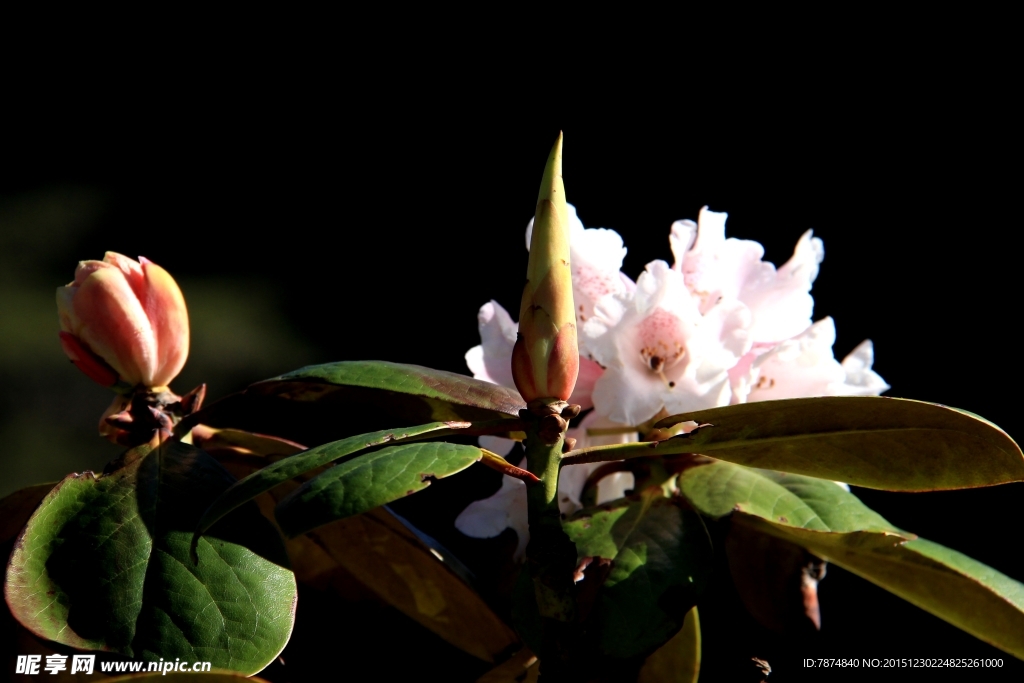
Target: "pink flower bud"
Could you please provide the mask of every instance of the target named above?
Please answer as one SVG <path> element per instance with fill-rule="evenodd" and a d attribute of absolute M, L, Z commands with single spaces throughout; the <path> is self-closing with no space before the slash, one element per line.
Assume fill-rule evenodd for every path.
<path fill-rule="evenodd" d="M 57 289 L 57 302 L 61 328 L 62 348 L 75 365 L 93 380 L 106 386 L 113 386 L 118 380 L 129 386 L 164 387 L 180 372 L 188 355 L 189 331 L 187 312 L 182 294 L 174 280 L 164 269 L 142 257 L 138 262 L 114 252 L 107 252 L 102 261 L 93 260 L 80 262 L 73 283 Z"/>

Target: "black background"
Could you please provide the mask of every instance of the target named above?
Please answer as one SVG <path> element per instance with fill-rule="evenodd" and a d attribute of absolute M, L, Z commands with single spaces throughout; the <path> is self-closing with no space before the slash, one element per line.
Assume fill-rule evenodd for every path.
<path fill-rule="evenodd" d="M 565 130 L 565 188 L 586 226 L 619 230 L 629 250 L 624 269 L 634 279 L 653 258 L 671 259 L 667 237 L 672 220 L 695 217 L 702 204 L 730 214 L 727 235 L 761 241 L 771 262 L 784 263 L 804 229 L 824 239 L 826 256 L 814 288 L 815 316 L 836 319 L 838 359 L 866 337 L 875 341 L 876 369 L 893 388 L 887 394 L 953 405 L 981 414 L 1021 439 L 1024 425 L 1017 411 L 1019 376 L 1018 139 L 1010 124 L 1014 113 L 997 88 L 970 87 L 969 75 L 898 70 L 882 78 L 846 73 L 789 85 L 767 73 L 740 82 L 679 80 L 657 89 L 586 90 L 571 81 L 564 87 L 443 86 L 426 73 L 378 82 L 293 78 L 269 68 L 265 78 L 218 71 L 194 82 L 180 74 L 152 83 L 71 77 L 58 98 L 26 99 L 9 129 L 0 194 L 11 197 L 68 184 L 100 188 L 110 199 L 96 228 L 65 249 L 89 259 L 108 249 L 151 258 L 179 277 L 210 275 L 264 280 L 285 296 L 287 321 L 317 348 L 318 360 L 388 359 L 465 372 L 463 353 L 478 342 L 475 314 L 492 297 L 514 313 L 526 263 L 524 237 L 545 156 L 559 130 Z M 739 660 L 757 655 L 772 663 L 772 680 L 839 680 L 838 673 L 808 675 L 800 663 L 804 657 L 1003 657 L 1003 671 L 954 672 L 958 680 L 1019 680 L 1021 663 L 837 568 L 820 587 L 824 630 L 801 641 L 765 633 L 720 605 L 705 617 L 705 681 L 727 676 Z M 966 553 L 1022 581 L 1024 562 L 1018 555 L 1021 483 L 992 489 L 924 494 L 854 491 L 896 525 Z M 925 672 L 909 672 L 900 680 L 925 680 Z"/>

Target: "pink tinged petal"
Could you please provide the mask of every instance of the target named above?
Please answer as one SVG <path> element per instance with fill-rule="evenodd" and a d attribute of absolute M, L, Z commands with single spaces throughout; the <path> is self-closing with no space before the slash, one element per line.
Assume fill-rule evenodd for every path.
<path fill-rule="evenodd" d="M 587 433 L 589 429 L 620 429 L 628 426 L 612 421 L 595 411 L 585 416 L 578 427 L 568 430 L 567 435 L 577 440 L 576 448 L 636 442 L 639 435 L 634 431 L 616 434 L 596 435 L 592 436 Z M 567 466 L 561 470 L 559 480 L 559 505 L 562 514 L 570 514 L 582 507 L 580 500 L 586 482 L 590 475 L 605 463 L 593 463 L 577 466 Z M 608 500 L 612 500 L 622 497 L 623 486 L 628 483 L 632 488 L 632 474 L 628 478 L 628 482 L 621 476 L 610 475 L 599 481 L 597 495 L 599 504 Z"/>
<path fill-rule="evenodd" d="M 135 293 L 140 300 L 144 300 L 146 287 L 145 278 L 142 264 L 138 261 L 114 252 L 106 252 L 103 261 L 118 268 L 123 274 Z M 145 260 L 140 257 L 140 261 Z"/>
<path fill-rule="evenodd" d="M 140 257 L 142 271 L 145 277 L 144 286 L 144 298 L 140 297 L 153 329 L 157 347 L 157 360 L 150 386 L 165 386 L 180 373 L 187 359 L 189 348 L 189 324 L 187 310 L 180 288 L 166 270 L 146 259 Z"/>
<path fill-rule="evenodd" d="M 455 520 L 455 527 L 465 535 L 475 538 L 491 538 L 497 536 L 507 528 L 513 528 L 518 536 L 518 544 L 514 559 L 521 561 L 525 555 L 526 546 L 529 540 L 529 531 L 527 517 L 526 485 L 520 480 L 503 475 L 501 488 L 491 497 L 471 503 Z"/>
<path fill-rule="evenodd" d="M 705 206 L 700 209 L 698 220 L 698 233 L 692 249 L 713 252 L 725 242 L 725 228 L 728 214 L 724 212 L 714 212 Z"/>
<path fill-rule="evenodd" d="M 821 238 L 813 238 L 813 230 L 807 230 L 798 241 L 792 257 L 782 266 L 778 270 L 779 277 L 799 280 L 806 283 L 808 289 L 817 277 L 820 264 L 824 258 L 824 247 Z"/>
<path fill-rule="evenodd" d="M 73 319 L 79 321 L 79 328 L 72 331 L 86 346 L 110 364 L 118 373 L 122 380 L 130 384 L 150 384 L 157 368 L 157 344 L 151 325 L 142 305 L 118 268 L 96 268 L 77 289 L 71 302 Z"/>
<path fill-rule="evenodd" d="M 638 330 L 641 360 L 655 373 L 671 367 L 681 360 L 686 351 L 686 344 L 691 332 L 679 317 L 659 307 L 655 309 L 640 322 Z"/>
<path fill-rule="evenodd" d="M 478 328 L 482 344 L 466 353 L 467 363 L 476 378 L 502 385 L 510 388 L 514 388 L 511 370 L 512 349 L 516 339 L 517 325 L 511 319 L 507 311 L 496 302 L 491 301 L 481 307 L 478 313 Z"/>
<path fill-rule="evenodd" d="M 484 358 L 484 351 L 482 345 L 477 345 L 466 352 L 464 356 L 467 366 L 475 379 L 481 380 L 493 383 L 501 384 L 488 374 Z"/>
<path fill-rule="evenodd" d="M 605 374 L 596 382 L 593 394 L 595 409 L 618 423 L 637 424 L 650 418 L 663 407 L 665 398 L 673 389 L 675 378 L 689 366 L 685 347 L 701 318 L 695 303 L 684 285 L 680 273 L 671 270 L 664 261 L 656 261 L 649 264 L 637 283 L 637 290 L 631 302 L 625 307 L 620 321 L 599 331 L 597 322 L 586 327 L 587 345 L 594 359 L 607 368 Z"/>
<path fill-rule="evenodd" d="M 91 260 L 87 260 L 79 262 L 76 269 L 74 281 L 68 285 L 70 287 L 79 286 L 84 283 L 91 274 L 101 269 L 117 268 L 116 266 L 105 261 Z"/>
<path fill-rule="evenodd" d="M 594 314 L 593 308 L 604 298 L 608 296 L 625 294 L 628 286 L 620 270 L 626 251 L 621 238 L 615 231 L 606 229 L 583 229 L 580 223 L 578 229 L 574 229 L 571 234 L 571 258 L 574 296 L 579 322 L 583 323 Z"/>
<path fill-rule="evenodd" d="M 589 463 L 587 464 L 562 467 L 559 472 L 558 493 L 559 511 L 564 515 L 570 515 L 583 507 L 580 499 L 587 480 L 591 474 L 605 463 Z"/>
<path fill-rule="evenodd" d="M 605 228 L 584 229 L 583 225 L 576 216 L 574 208 L 570 213 L 570 238 L 571 258 L 574 262 L 578 259 L 590 265 L 595 270 L 612 273 L 616 273 L 621 269 L 624 258 L 627 252 L 621 237 L 616 231 Z"/>
<path fill-rule="evenodd" d="M 758 242 L 724 238 L 726 214 L 708 211 L 706 207 L 701 211 L 696 240 L 690 250 L 681 257 L 677 269 L 683 273 L 687 287 L 700 301 L 701 311 L 706 312 L 722 298 L 738 298 L 741 292 L 750 282 L 774 277 L 774 267 L 761 261 L 765 252 Z M 682 237 L 676 237 L 681 244 Z M 685 227 L 681 222 L 680 228 Z"/>
<path fill-rule="evenodd" d="M 750 372 L 752 365 L 758 354 L 753 351 L 746 353 L 728 372 L 728 375 L 732 392 L 730 403 L 733 404 L 745 403 L 751 387 L 749 379 Z"/>
<path fill-rule="evenodd" d="M 873 358 L 873 346 L 871 340 L 864 340 L 848 355 L 844 359 L 841 364 L 846 376 L 843 391 L 844 395 L 853 395 L 876 396 L 891 388 L 879 375 L 872 370 Z"/>
<path fill-rule="evenodd" d="M 692 377 L 681 377 L 675 381 L 675 386 L 668 391 L 663 391 L 662 398 L 663 405 L 669 414 L 676 414 L 728 405 L 731 397 L 731 391 L 727 374 L 722 373 L 713 377 L 710 381 L 698 382 Z"/>
<path fill-rule="evenodd" d="M 601 479 L 598 485 L 597 499 L 596 502 L 598 506 L 624 497 L 631 490 L 635 487 L 635 477 L 632 472 L 616 472 Z"/>
<path fill-rule="evenodd" d="M 585 262 L 572 260 L 572 276 L 574 288 L 574 302 L 577 307 L 577 318 L 582 323 L 594 315 L 593 310 L 596 304 L 606 296 L 623 293 L 625 287 L 618 271 L 602 271 Z"/>
<path fill-rule="evenodd" d="M 672 224 L 669 238 L 671 250 L 673 254 L 674 260 L 672 268 L 677 271 L 682 271 L 683 265 L 687 254 L 693 246 L 697 233 L 697 225 L 693 220 L 686 219 L 676 221 Z"/>
<path fill-rule="evenodd" d="M 773 343 L 796 336 L 810 325 L 813 308 L 813 298 L 807 291 L 789 291 L 774 289 L 756 293 L 744 292 L 742 299 L 752 310 L 754 317 L 751 329 L 751 335 L 756 342 Z"/>
<path fill-rule="evenodd" d="M 775 347 L 775 345 L 759 343 L 752 346 L 728 372 L 732 394 L 730 401 L 731 404 L 745 403 L 752 384 L 752 367 L 755 360 Z"/>
<path fill-rule="evenodd" d="M 623 286 L 624 294 L 631 295 L 635 292 L 636 288 L 636 283 L 626 275 L 620 271 L 619 276 Z"/>
<path fill-rule="evenodd" d="M 749 329 L 751 324 L 751 312 L 743 303 L 736 300 L 723 300 L 713 307 L 702 319 L 696 334 L 689 344 L 691 352 L 701 365 L 714 366 L 718 371 L 725 372 L 736 365 L 740 360 L 752 347 L 752 341 Z M 710 370 L 703 369 L 704 374 Z"/>
<path fill-rule="evenodd" d="M 661 307 L 689 324 L 697 324 L 701 316 L 699 302 L 686 288 L 683 277 L 677 272 L 670 269 L 666 261 L 656 260 L 647 264 L 637 283 L 637 288 L 632 301 L 633 306 L 640 316 L 644 316 L 657 307 Z"/>
<path fill-rule="evenodd" d="M 74 365 L 80 369 L 85 375 L 102 386 L 110 387 L 117 383 L 118 377 L 117 372 L 105 362 L 82 345 L 78 338 L 67 332 L 61 331 L 59 335 L 61 345 L 64 352 Z"/>
<path fill-rule="evenodd" d="M 631 293 L 622 295 L 605 297 L 594 305 L 592 316 L 582 323 L 580 336 L 579 340 L 581 351 L 603 363 L 600 357 L 601 353 L 598 349 L 607 345 L 610 338 L 600 341 L 608 332 L 616 327 L 627 314 L 633 303 L 633 297 Z"/>
<path fill-rule="evenodd" d="M 812 237 L 812 231 L 806 231 L 800 239 L 790 260 L 776 271 L 773 278 L 759 278 L 748 283 L 739 297 L 751 308 L 754 314 L 752 333 L 757 341 L 768 342 L 778 341 L 798 335 L 809 325 L 813 308 L 813 299 L 809 293 L 811 286 L 819 271 L 819 265 L 825 256 L 822 240 Z"/>
<path fill-rule="evenodd" d="M 835 389 L 844 383 L 846 374 L 841 365 L 834 359 L 832 348 L 835 338 L 835 328 L 831 318 L 826 318 L 813 325 L 796 338 L 784 341 L 755 361 L 751 370 L 755 378 L 747 400 L 752 401 L 832 395 L 836 394 Z"/>
<path fill-rule="evenodd" d="M 663 406 L 663 393 L 666 387 L 662 379 L 637 363 L 616 367 L 609 367 L 596 384 L 592 395 L 595 409 L 599 413 L 618 423 L 632 425 L 637 425 L 653 417 Z"/>

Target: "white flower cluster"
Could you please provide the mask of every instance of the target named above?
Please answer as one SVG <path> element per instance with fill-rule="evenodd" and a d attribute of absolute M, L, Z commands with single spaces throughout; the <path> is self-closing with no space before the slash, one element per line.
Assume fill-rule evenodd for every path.
<path fill-rule="evenodd" d="M 673 223 L 669 238 L 675 262 L 651 261 L 635 283 L 620 270 L 626 250 L 618 233 L 607 229 L 585 229 L 570 205 L 572 275 L 581 362 L 579 380 L 570 402 L 594 409 L 571 434 L 579 447 L 636 440 L 636 433 L 624 428 L 641 424 L 660 414 L 668 415 L 751 401 L 830 395 L 877 395 L 890 387 L 872 370 L 873 352 L 871 341 L 864 341 L 840 363 L 833 356 L 835 329 L 831 317 L 812 323 L 813 300 L 809 292 L 824 255 L 823 243 L 808 230 L 800 237 L 791 259 L 779 268 L 762 260 L 764 248 L 757 242 L 725 237 L 726 214 L 702 209 L 697 223 L 687 219 Z M 518 328 L 504 308 L 492 300 L 480 309 L 478 321 L 482 344 L 465 354 L 474 377 L 514 388 L 509 363 Z M 460 531 L 474 537 L 492 537 L 510 526 L 518 533 L 520 557 L 528 539 L 525 484 L 506 476 L 502 487 L 493 497 L 473 503 L 455 521 Z M 560 503 L 565 514 L 577 510 L 583 485 L 597 464 L 565 468 L 560 478 Z M 632 474 L 620 473 L 604 478 L 599 485 L 599 501 L 616 499 L 632 486 Z M 508 454 L 513 442 L 489 438 L 485 447 Z M 610 436 L 588 436 L 587 431 L 600 429 L 624 432 Z M 533 222 L 527 228 L 527 246 Z"/>

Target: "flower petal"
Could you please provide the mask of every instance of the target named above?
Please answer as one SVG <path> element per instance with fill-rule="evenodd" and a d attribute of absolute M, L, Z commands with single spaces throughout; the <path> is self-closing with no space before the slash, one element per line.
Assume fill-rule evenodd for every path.
<path fill-rule="evenodd" d="M 156 341 L 149 319 L 131 287 L 119 269 L 111 267 L 94 269 L 74 293 L 71 303 L 71 333 L 78 337 L 88 348 L 108 362 L 118 373 L 122 380 L 130 384 L 150 384 L 157 366 Z"/>
<path fill-rule="evenodd" d="M 739 297 L 751 309 L 754 319 L 750 330 L 754 340 L 758 342 L 774 342 L 791 338 L 799 334 L 809 326 L 813 309 L 813 299 L 809 292 L 824 257 L 824 248 L 820 239 L 812 237 L 812 231 L 806 231 L 795 248 L 793 257 L 770 277 L 763 277 L 747 282 Z"/>
<path fill-rule="evenodd" d="M 516 388 L 512 378 L 511 365 L 512 350 L 516 339 L 517 326 L 508 313 L 500 304 L 492 300 L 481 307 L 478 313 L 478 328 L 482 342 L 480 346 L 472 348 L 466 355 L 467 364 L 475 378 L 512 388 Z"/>
<path fill-rule="evenodd" d="M 865 340 L 843 359 L 841 365 L 846 374 L 843 395 L 853 395 L 874 396 L 879 395 L 891 387 L 872 369 L 873 361 L 873 346 L 871 340 Z"/>
<path fill-rule="evenodd" d="M 638 363 L 609 367 L 595 385 L 592 397 L 597 412 L 615 422 L 632 425 L 637 425 L 651 418 L 664 406 L 664 383 L 659 377 L 648 372 Z"/>
<path fill-rule="evenodd" d="M 144 297 L 139 297 L 154 332 L 157 350 L 157 360 L 151 380 L 151 386 L 165 386 L 178 375 L 186 362 L 189 350 L 190 336 L 188 316 L 184 298 L 178 285 L 166 270 L 140 256 L 141 268 L 144 278 Z"/>
<path fill-rule="evenodd" d="M 814 324 L 794 339 L 786 340 L 755 360 L 752 366 L 752 386 L 748 396 L 749 401 L 768 400 L 816 396 L 835 395 L 834 389 L 845 382 L 846 374 L 841 365 L 834 359 L 832 348 L 835 338 L 835 328 L 831 318 L 826 318 Z"/>
<path fill-rule="evenodd" d="M 529 540 L 529 530 L 527 518 L 527 509 L 526 486 L 521 480 L 503 475 L 501 488 L 493 495 L 488 498 L 472 502 L 456 519 L 455 524 L 456 528 L 466 535 L 475 538 L 493 538 L 510 527 L 518 534 L 518 544 L 514 559 L 521 561 L 525 556 L 525 550 Z"/>

